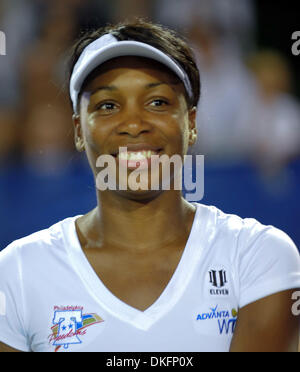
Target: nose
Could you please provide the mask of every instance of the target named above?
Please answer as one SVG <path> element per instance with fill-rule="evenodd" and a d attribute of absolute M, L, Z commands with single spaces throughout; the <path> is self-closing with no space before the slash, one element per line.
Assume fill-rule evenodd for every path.
<path fill-rule="evenodd" d="M 125 114 L 122 121 L 118 126 L 117 130 L 118 134 L 124 135 L 128 135 L 132 137 L 137 137 L 142 134 L 147 133 L 151 131 L 151 124 L 144 120 L 143 121 L 142 113 L 131 110 L 131 112 L 125 113 L 123 114 Z"/>

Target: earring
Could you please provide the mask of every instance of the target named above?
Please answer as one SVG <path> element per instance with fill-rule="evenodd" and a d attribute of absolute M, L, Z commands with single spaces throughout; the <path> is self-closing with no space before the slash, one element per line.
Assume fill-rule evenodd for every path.
<path fill-rule="evenodd" d="M 75 145 L 77 151 L 79 152 L 83 152 L 85 151 L 85 147 L 83 139 L 77 139 Z"/>
<path fill-rule="evenodd" d="M 192 145 L 196 142 L 197 138 L 197 134 L 193 129 L 190 135 L 190 140 L 189 142 L 191 142 L 188 144 Z"/>

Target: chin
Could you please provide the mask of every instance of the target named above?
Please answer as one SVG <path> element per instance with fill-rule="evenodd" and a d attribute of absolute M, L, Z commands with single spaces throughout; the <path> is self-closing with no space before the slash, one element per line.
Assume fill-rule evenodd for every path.
<path fill-rule="evenodd" d="M 123 198 L 134 201 L 146 203 L 151 201 L 155 199 L 161 195 L 163 191 L 161 190 L 136 190 L 138 191 L 130 190 L 122 191 L 124 190 L 119 190 L 114 192 L 118 193 L 122 198 Z"/>

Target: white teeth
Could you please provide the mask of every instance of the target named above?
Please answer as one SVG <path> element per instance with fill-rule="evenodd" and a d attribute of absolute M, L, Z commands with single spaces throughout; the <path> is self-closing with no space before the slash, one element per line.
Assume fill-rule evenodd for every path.
<path fill-rule="evenodd" d="M 119 159 L 123 160 L 136 161 L 147 159 L 150 159 L 152 155 L 157 155 L 157 153 L 153 151 L 149 150 L 149 151 L 130 152 L 123 151 L 125 152 L 120 152 L 118 155 Z"/>

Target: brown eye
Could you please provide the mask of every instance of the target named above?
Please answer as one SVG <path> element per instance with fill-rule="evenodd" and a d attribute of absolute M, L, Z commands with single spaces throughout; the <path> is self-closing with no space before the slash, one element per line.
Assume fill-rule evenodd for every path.
<path fill-rule="evenodd" d="M 112 113 L 116 111 L 118 108 L 117 104 L 113 102 L 102 102 L 96 105 L 95 106 L 95 110 L 101 114 L 103 115 L 107 115 Z"/>
<path fill-rule="evenodd" d="M 151 100 L 150 106 L 155 107 L 162 107 L 169 104 L 168 103 L 168 102 L 162 99 L 156 99 L 152 101 Z"/>
<path fill-rule="evenodd" d="M 115 109 L 116 107 L 116 105 L 114 103 L 110 102 L 105 102 L 107 103 L 102 103 L 96 106 L 96 109 L 99 110 L 103 110 L 110 111 Z"/>

